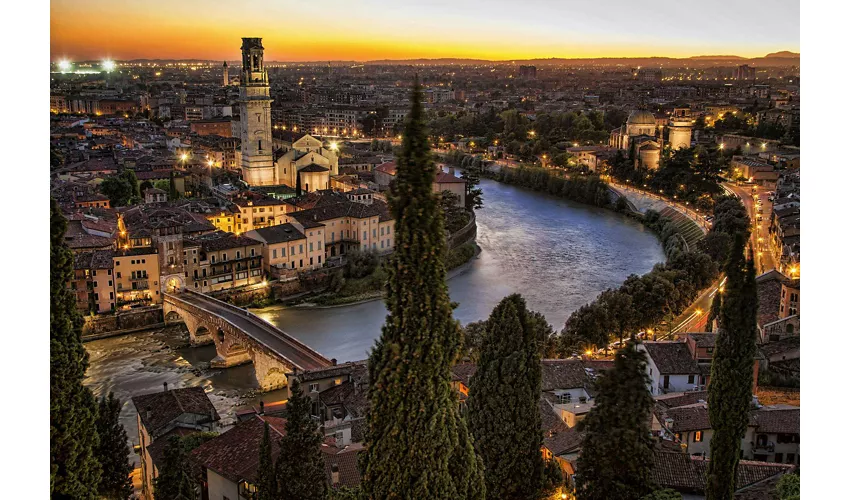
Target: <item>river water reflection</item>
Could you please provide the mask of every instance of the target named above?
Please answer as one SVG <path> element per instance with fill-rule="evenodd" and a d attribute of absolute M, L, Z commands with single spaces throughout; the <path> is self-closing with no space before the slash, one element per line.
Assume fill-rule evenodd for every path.
<path fill-rule="evenodd" d="M 463 324 L 488 317 L 494 306 L 506 295 L 517 292 L 523 295 L 532 309 L 540 311 L 557 330 L 561 329 L 568 315 L 607 288 L 619 286 L 629 274 L 646 274 L 656 263 L 664 261 L 663 250 L 655 235 L 633 220 L 607 210 L 567 201 L 489 180 L 483 178 L 484 207 L 477 212 L 478 235 L 476 240 L 483 251 L 465 272 L 449 280 L 450 297 L 459 304 L 454 315 Z M 260 316 L 298 338 L 328 357 L 335 357 L 340 361 L 364 359 L 379 333 L 387 312 L 381 300 L 345 307 L 317 309 L 313 308 L 272 309 L 256 311 Z"/>
<path fill-rule="evenodd" d="M 459 304 L 454 315 L 462 324 L 485 318 L 504 296 L 516 292 L 523 294 L 531 308 L 540 311 L 559 331 L 569 314 L 607 288 L 617 286 L 631 273 L 647 273 L 654 264 L 664 260 L 662 248 L 655 236 L 635 221 L 613 212 L 566 201 L 484 179 L 481 183 L 485 206 L 477 212 L 478 230 L 477 241 L 483 252 L 463 273 L 449 280 L 450 298 Z M 233 421 L 236 407 L 258 401 L 252 366 L 248 365 L 222 370 L 210 369 L 208 362 L 215 356 L 214 347 L 188 348 L 186 333 L 174 327 L 92 342 L 85 345 L 91 356 L 86 384 L 99 396 L 113 390 L 124 403 L 122 420 L 132 441 L 137 443 L 135 411 L 129 400 L 130 396 L 161 390 L 164 381 L 170 388 L 203 385 L 226 423 Z M 342 361 L 364 359 L 379 334 L 387 312 L 381 300 L 337 308 L 297 308 L 256 311 L 260 316 L 278 326 L 328 357 Z M 261 395 L 264 401 L 281 400 L 284 394 L 279 391 Z"/>

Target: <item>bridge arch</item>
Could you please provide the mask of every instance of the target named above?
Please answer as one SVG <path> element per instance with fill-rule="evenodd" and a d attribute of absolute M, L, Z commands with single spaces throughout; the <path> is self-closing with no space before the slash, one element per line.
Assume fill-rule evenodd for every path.
<path fill-rule="evenodd" d="M 182 323 L 185 321 L 178 312 L 174 310 L 172 310 L 165 313 L 164 318 L 164 322 L 169 325 L 172 324 Z"/>
<path fill-rule="evenodd" d="M 331 366 L 332 362 L 306 345 L 248 311 L 191 290 L 164 293 L 163 313 L 170 322 L 182 319 L 188 329 L 193 346 L 203 342 L 215 343 L 216 357 L 209 363 L 212 368 L 226 368 L 246 363 L 253 363 L 255 376 L 262 392 L 286 387 L 286 374 L 296 370 L 312 369 Z"/>

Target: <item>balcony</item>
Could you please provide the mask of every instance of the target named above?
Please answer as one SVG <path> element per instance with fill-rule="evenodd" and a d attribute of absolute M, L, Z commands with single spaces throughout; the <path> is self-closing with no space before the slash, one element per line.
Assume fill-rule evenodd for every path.
<path fill-rule="evenodd" d="M 753 444 L 753 453 L 756 454 L 770 453 L 774 453 L 775 448 L 775 444 L 772 442 L 762 442 Z"/>

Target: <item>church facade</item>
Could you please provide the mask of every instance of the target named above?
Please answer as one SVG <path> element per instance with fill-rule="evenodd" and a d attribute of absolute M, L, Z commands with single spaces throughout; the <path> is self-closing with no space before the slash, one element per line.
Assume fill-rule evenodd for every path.
<path fill-rule="evenodd" d="M 659 169 L 661 156 L 664 146 L 663 123 L 660 128 L 654 114 L 646 110 L 636 110 L 631 112 L 625 124 L 611 132 L 609 140 L 609 146 L 634 153 L 635 167 L 650 170 Z M 668 121 L 668 128 L 670 137 L 668 146 L 673 150 L 690 147 L 691 141 L 692 120 L 688 109 L 678 107 Z"/>

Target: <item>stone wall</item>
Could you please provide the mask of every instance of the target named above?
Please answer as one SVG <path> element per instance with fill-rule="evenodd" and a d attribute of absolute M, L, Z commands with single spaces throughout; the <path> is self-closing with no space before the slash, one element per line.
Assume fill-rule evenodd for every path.
<path fill-rule="evenodd" d="M 237 289 L 225 289 L 207 294 L 218 299 L 238 306 L 242 306 L 268 299 L 272 294 L 272 287 L 267 285 L 256 285 L 249 287 L 245 287 Z"/>
<path fill-rule="evenodd" d="M 447 239 L 447 244 L 450 251 L 464 244 L 475 240 L 477 233 L 476 217 L 474 211 L 470 211 L 470 221 L 462 228 L 453 234 L 449 235 Z"/>
<path fill-rule="evenodd" d="M 119 331 L 140 329 L 161 324 L 163 321 L 162 306 L 149 306 L 149 307 L 134 309 L 126 311 L 120 311 L 114 314 L 90 316 L 91 315 L 84 316 L 83 335 L 87 336 Z"/>

